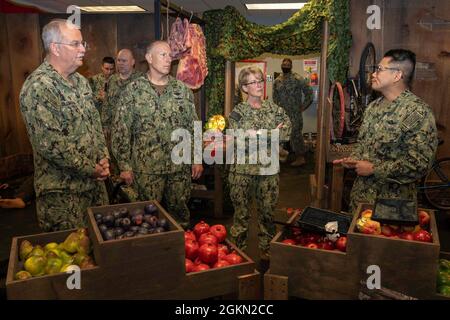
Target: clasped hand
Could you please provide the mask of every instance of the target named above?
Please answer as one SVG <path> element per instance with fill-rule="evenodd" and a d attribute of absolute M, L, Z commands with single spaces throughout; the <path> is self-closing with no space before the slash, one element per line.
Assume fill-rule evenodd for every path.
<path fill-rule="evenodd" d="M 370 162 L 365 160 L 358 160 L 348 157 L 346 158 L 338 159 L 333 161 L 333 164 L 340 164 L 345 168 L 351 169 L 355 169 L 357 175 L 362 176 L 369 176 L 373 174 L 374 172 L 374 168 L 373 163 Z"/>

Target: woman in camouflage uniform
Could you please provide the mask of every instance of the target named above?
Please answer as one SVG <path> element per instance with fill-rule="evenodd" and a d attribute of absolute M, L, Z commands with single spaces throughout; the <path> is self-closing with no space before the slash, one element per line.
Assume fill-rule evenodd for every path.
<path fill-rule="evenodd" d="M 245 163 L 232 165 L 229 178 L 230 186 L 230 195 L 234 208 L 234 223 L 231 228 L 230 233 L 238 247 L 244 250 L 247 246 L 248 229 L 251 200 L 255 197 L 259 224 L 259 247 L 262 253 L 260 258 L 268 259 L 269 244 L 276 231 L 273 221 L 273 212 L 278 201 L 279 185 L 279 165 L 278 150 L 276 150 L 275 169 L 268 172 L 267 165 L 261 164 L 259 156 L 255 164 L 250 164 L 251 153 L 246 145 Z M 248 67 L 242 70 L 239 75 L 239 88 L 248 95 L 247 100 L 237 105 L 229 116 L 229 127 L 234 130 L 241 129 L 245 131 L 246 135 L 254 138 L 271 140 L 270 130 L 279 129 L 280 140 L 289 140 L 291 128 L 291 122 L 283 109 L 271 101 L 263 100 L 264 90 L 264 81 L 263 74 L 259 68 Z M 269 132 L 265 137 L 261 132 L 265 129 Z M 278 148 L 278 141 L 275 148 Z"/>

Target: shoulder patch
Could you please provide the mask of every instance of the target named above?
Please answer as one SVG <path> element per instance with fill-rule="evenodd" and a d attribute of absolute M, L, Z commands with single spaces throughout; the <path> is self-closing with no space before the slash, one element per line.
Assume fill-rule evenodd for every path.
<path fill-rule="evenodd" d="M 402 129 L 406 131 L 411 129 L 415 127 L 416 125 L 420 123 L 424 116 L 423 114 L 416 110 L 417 111 L 414 111 L 405 117 L 401 124 Z"/>
<path fill-rule="evenodd" d="M 239 112 L 233 111 L 229 114 L 229 118 L 230 118 L 236 121 L 240 121 L 241 117 L 242 118 L 241 114 L 237 113 Z"/>

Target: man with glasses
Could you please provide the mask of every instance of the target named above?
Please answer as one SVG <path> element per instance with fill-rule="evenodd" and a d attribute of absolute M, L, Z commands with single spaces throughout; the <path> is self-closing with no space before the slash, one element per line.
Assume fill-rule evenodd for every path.
<path fill-rule="evenodd" d="M 57 19 L 44 26 L 42 36 L 46 57 L 43 63 L 26 79 L 20 94 L 20 107 L 33 149 L 34 163 L 34 185 L 37 198 L 37 216 L 40 227 L 45 231 L 55 231 L 87 226 L 86 211 L 88 207 L 107 204 L 107 196 L 104 181 L 109 175 L 109 155 L 101 128 L 100 117 L 95 108 L 92 92 L 88 80 L 75 71 L 82 65 L 86 49 L 79 27 L 65 20 Z"/>
<path fill-rule="evenodd" d="M 112 129 L 112 151 L 119 165 L 121 178 L 129 185 L 133 183 L 137 188 L 139 200 L 150 200 L 154 199 L 160 202 L 164 199 L 166 207 L 169 213 L 173 214 L 177 221 L 185 228 L 189 226 L 190 214 L 187 205 L 191 191 L 191 179 L 198 179 L 203 171 L 202 164 L 177 164 L 172 161 L 171 154 L 178 141 L 171 141 L 171 135 L 177 129 L 186 129 L 193 135 L 194 122 L 198 120 L 192 91 L 182 82 L 174 78 L 170 74 L 172 58 L 169 44 L 164 41 L 156 41 L 148 46 L 145 57 L 149 66 L 148 73 L 139 77 L 126 86 L 117 105 L 117 111 L 114 117 Z"/>
<path fill-rule="evenodd" d="M 291 164 L 291 166 L 301 166 L 305 164 L 305 148 L 302 130 L 303 130 L 303 120 L 302 113 L 311 105 L 313 98 L 313 93 L 306 79 L 302 78 L 296 73 L 292 72 L 292 59 L 285 58 L 282 62 L 281 67 L 283 74 L 278 77 L 274 82 L 273 89 L 273 101 L 285 110 L 290 119 L 292 126 L 292 130 L 290 140 L 290 146 L 295 155 L 295 159 Z M 286 160 L 288 153 L 287 151 L 280 147 L 280 161 Z"/>
<path fill-rule="evenodd" d="M 101 115 L 102 107 L 106 97 L 107 87 L 107 82 L 110 77 L 114 72 L 115 68 L 115 63 L 114 58 L 110 57 L 104 57 L 102 61 L 101 72 L 93 77 L 89 78 L 90 85 L 94 94 L 95 103 L 96 107 Z"/>
<path fill-rule="evenodd" d="M 372 75 L 372 88 L 383 95 L 370 104 L 365 111 L 364 118 L 359 134 L 357 144 L 350 157 L 333 161 L 335 164 L 340 163 L 346 168 L 354 169 L 357 175 L 351 194 L 350 210 L 354 212 L 359 202 L 374 203 L 376 198 L 396 198 L 416 200 L 417 196 L 416 184 L 428 170 L 432 163 L 437 146 L 437 133 L 435 121 L 431 108 L 422 100 L 410 91 L 410 87 L 414 74 L 416 59 L 415 54 L 409 50 L 395 49 L 387 52 L 378 65 L 374 67 L 374 71 Z"/>

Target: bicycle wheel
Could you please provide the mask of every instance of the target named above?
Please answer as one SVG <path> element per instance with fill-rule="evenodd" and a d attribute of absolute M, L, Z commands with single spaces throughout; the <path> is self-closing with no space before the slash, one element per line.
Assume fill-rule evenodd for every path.
<path fill-rule="evenodd" d="M 361 55 L 359 72 L 360 90 L 363 95 L 370 95 L 372 90 L 371 89 L 371 76 L 373 72 L 373 67 L 376 62 L 376 56 L 375 49 L 374 45 L 370 42 L 368 42 L 365 47 Z"/>
<path fill-rule="evenodd" d="M 439 160 L 434 164 L 432 168 L 427 174 L 424 180 L 423 189 L 425 197 L 430 204 L 434 207 L 438 209 L 446 210 L 450 210 L 450 157 Z"/>

